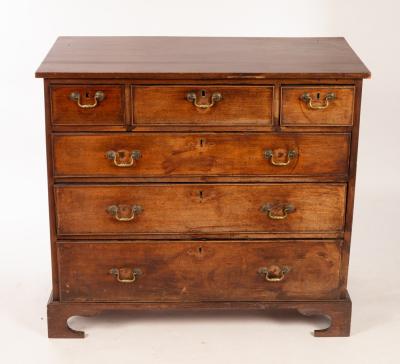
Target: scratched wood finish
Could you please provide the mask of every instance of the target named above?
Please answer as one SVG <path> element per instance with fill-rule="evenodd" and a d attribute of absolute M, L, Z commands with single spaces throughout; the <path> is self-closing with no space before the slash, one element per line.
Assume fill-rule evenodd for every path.
<path fill-rule="evenodd" d="M 265 232 L 335 232 L 343 229 L 346 188 L 345 184 L 269 184 L 265 185 L 227 184 L 211 185 L 196 184 L 192 185 L 181 184 L 159 185 L 147 185 L 111 186 L 96 186 L 84 185 L 56 186 L 55 191 L 58 235 L 89 235 L 136 234 L 140 233 L 157 234 L 179 233 L 183 234 L 198 233 L 233 233 L 246 232 L 250 233 Z M 112 205 L 121 205 L 120 217 L 128 218 L 131 214 L 130 205 L 140 205 L 144 211 L 139 214 L 131 221 L 118 221 L 105 210 Z M 273 209 L 271 214 L 281 216 L 285 207 L 292 205 L 296 209 L 284 219 L 278 220 L 271 219 L 261 209 L 264 204 L 271 204 Z"/>
<path fill-rule="evenodd" d="M 54 161 L 54 173 L 56 177 L 154 177 L 183 176 L 189 177 L 202 176 L 346 176 L 348 169 L 350 134 L 271 133 L 266 135 L 255 133 L 224 133 L 220 134 L 202 133 L 149 133 L 113 134 L 109 133 L 88 135 L 76 134 L 53 135 Z M 117 167 L 112 159 L 108 159 L 106 153 L 110 150 L 123 153 L 116 159 L 116 164 L 132 162 L 130 153 L 135 150 L 140 151 L 141 157 L 130 167 Z M 288 159 L 288 151 L 296 151 L 296 156 L 292 159 Z M 265 150 L 273 151 L 273 157 L 266 159 Z M 287 166 L 277 166 L 272 163 L 286 163 L 290 161 Z"/>
<path fill-rule="evenodd" d="M 88 125 L 124 125 L 124 95 L 122 86 L 98 85 L 60 85 L 51 87 L 51 99 L 52 123 L 56 125 L 77 125 L 81 124 Z M 104 92 L 104 101 L 99 101 L 97 106 L 93 108 L 83 108 L 79 107 L 77 101 L 71 100 L 70 95 L 74 92 L 78 92 L 81 96 L 81 105 L 94 104 L 95 94 L 98 90 Z"/>
<path fill-rule="evenodd" d="M 315 299 L 331 299 L 336 297 L 339 280 L 340 256 L 340 241 L 226 242 L 214 242 L 102 243 L 59 243 L 61 294 L 62 301 L 131 301 L 148 302 L 171 301 L 235 301 L 258 300 Z M 259 268 L 266 267 L 271 270 L 274 265 L 278 271 L 276 275 L 280 278 L 279 268 L 288 267 L 289 271 L 280 282 L 267 281 L 264 274 L 259 273 Z M 120 279 L 131 279 L 132 269 L 141 269 L 133 283 L 119 283 L 116 277 L 108 272 L 113 268 L 122 269 Z"/>
<path fill-rule="evenodd" d="M 315 87 L 306 86 L 302 87 L 282 87 L 281 120 L 281 125 L 286 126 L 335 126 L 352 125 L 353 121 L 354 99 L 354 87 L 342 87 L 338 86 L 322 87 Z M 325 109 L 312 109 L 305 101 L 301 99 L 302 95 L 309 94 L 312 99 L 312 105 L 325 107 L 325 96 L 330 93 L 335 93 L 335 99 L 331 100 Z"/>
<path fill-rule="evenodd" d="M 181 124 L 244 125 L 248 124 L 259 125 L 270 125 L 272 120 L 272 104 L 273 88 L 266 86 L 261 87 L 253 86 L 190 86 L 137 86 L 132 88 L 133 96 L 133 106 L 134 124 Z M 197 107 L 191 102 L 187 100 L 187 94 L 192 92 L 196 94 L 198 105 L 210 105 L 213 93 L 219 93 L 223 98 L 219 101 L 215 101 L 212 107 L 205 109 Z"/>

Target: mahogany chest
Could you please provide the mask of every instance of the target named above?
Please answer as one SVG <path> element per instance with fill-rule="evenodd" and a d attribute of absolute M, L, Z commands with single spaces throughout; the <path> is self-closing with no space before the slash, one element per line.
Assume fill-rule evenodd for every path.
<path fill-rule="evenodd" d="M 48 337 L 83 337 L 83 332 L 70 329 L 66 320 L 72 315 L 93 315 L 112 310 L 195 309 L 293 309 L 307 315 L 320 314 L 331 318 L 330 328 L 315 331 L 315 336 L 348 336 L 350 332 L 351 302 L 347 290 L 347 280 L 353 211 L 362 83 L 371 74 L 343 38 L 204 38 L 182 37 L 59 37 L 35 75 L 44 79 L 53 290 L 48 306 Z"/>

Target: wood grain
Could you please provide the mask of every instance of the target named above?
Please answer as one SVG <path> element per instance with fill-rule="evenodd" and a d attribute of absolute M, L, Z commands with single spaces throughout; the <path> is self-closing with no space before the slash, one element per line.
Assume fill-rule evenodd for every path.
<path fill-rule="evenodd" d="M 188 86 L 137 86 L 132 88 L 133 96 L 134 125 L 140 125 L 175 124 L 194 125 L 272 125 L 272 103 L 273 87 L 263 86 L 209 86 L 205 85 L 201 86 L 190 85 Z M 213 93 L 221 93 L 222 101 L 215 102 L 214 106 L 208 109 L 202 109 L 195 106 L 185 98 L 190 91 L 195 93 L 199 104 L 203 105 L 210 104 Z"/>
<path fill-rule="evenodd" d="M 272 133 L 268 134 L 248 133 L 151 133 L 115 134 L 116 133 L 86 135 L 78 134 L 53 135 L 54 161 L 54 173 L 56 177 L 115 177 L 162 178 L 183 176 L 187 178 L 218 176 L 232 177 L 237 176 L 347 176 L 348 165 L 350 134 L 342 134 Z M 114 161 L 106 158 L 106 151 L 123 151 L 125 155 L 122 161 L 118 158 L 117 163 L 130 162 L 130 153 L 134 150 L 140 151 L 141 157 L 130 167 L 116 167 Z M 274 162 L 286 163 L 289 151 L 295 151 L 298 155 L 286 166 L 275 166 L 265 155 L 265 150 L 272 150 Z"/>
<path fill-rule="evenodd" d="M 67 319 L 75 315 L 93 315 L 112 310 L 229 309 L 294 309 L 305 315 L 326 315 L 332 320 L 329 328 L 315 331 L 315 336 L 349 336 L 352 304 L 347 292 L 347 281 L 354 201 L 362 80 L 371 74 L 343 38 L 213 38 L 191 37 L 60 37 L 36 73 L 36 77 L 44 77 L 53 294 L 48 305 L 48 337 L 83 337 L 83 332 L 70 330 Z M 140 150 L 141 156 L 131 168 L 118 168 L 104 155 L 108 150 L 125 151 Z M 313 110 L 299 97 L 307 91 L 320 104 L 327 92 L 334 92 L 336 97 L 325 110 Z M 83 104 L 92 103 L 95 91 L 105 91 L 106 98 L 93 109 L 81 109 L 69 97 L 72 91 L 81 93 Z M 211 93 L 220 92 L 223 98 L 207 110 L 195 106 L 185 98 L 188 92 L 196 92 L 200 104 L 209 103 Z M 134 266 L 142 270 L 134 284 L 118 283 L 108 269 L 117 268 L 122 278 L 130 278 Z M 119 217 L 127 218 L 134 203 L 144 208 L 132 221 L 118 221 L 107 207 L 117 205 Z M 267 267 L 272 277 L 278 277 L 284 264 L 291 267 L 281 282 L 267 282 L 259 272 L 259 267 Z M 272 166 L 271 157 L 265 158 L 265 149 L 272 150 L 274 161 L 287 162 L 289 149 L 297 154 L 287 166 Z M 271 219 L 261 207 L 267 203 L 274 217 L 285 217 L 284 207 L 292 208 L 285 219 Z"/>
<path fill-rule="evenodd" d="M 303 86 L 301 87 L 282 87 L 281 125 L 286 126 L 336 126 L 353 125 L 354 96 L 354 87 L 342 86 L 319 87 Z M 318 110 L 311 109 L 300 97 L 306 93 L 312 96 L 313 104 L 320 105 L 324 105 L 324 98 L 329 93 L 334 93 L 336 98 L 330 102 L 326 109 Z"/>
<path fill-rule="evenodd" d="M 249 234 L 263 232 L 267 233 L 280 232 L 285 233 L 308 232 L 334 232 L 343 230 L 346 186 L 342 184 L 224 184 L 213 185 L 209 184 L 147 184 L 143 185 L 96 186 L 86 185 L 55 186 L 55 190 L 58 234 L 63 236 L 77 235 L 148 234 L 191 234 L 195 233 L 230 234 L 245 232 Z M 143 210 L 134 220 L 126 222 L 117 221 L 105 210 L 112 205 L 122 205 L 120 213 L 122 217 L 129 217 L 131 213 L 129 206 L 136 205 L 142 206 Z M 282 215 L 284 207 L 290 204 L 294 206 L 296 210 L 288 215 L 287 219 L 279 220 L 270 219 L 260 208 L 265 204 L 272 204 L 274 215 Z"/>
<path fill-rule="evenodd" d="M 52 121 L 53 125 L 124 125 L 124 95 L 122 86 L 98 85 L 59 85 L 57 86 L 51 86 L 51 99 Z M 103 91 L 105 96 L 104 100 L 99 102 L 97 106 L 93 108 L 80 108 L 76 101 L 70 99 L 71 92 L 79 92 L 82 99 L 81 104 L 94 104 L 94 96 L 97 91 Z"/>
<path fill-rule="evenodd" d="M 226 242 L 166 242 L 153 243 L 146 242 L 134 243 L 85 243 L 58 243 L 60 262 L 60 296 L 63 301 L 130 301 L 134 302 L 221 301 L 308 299 L 330 299 L 337 298 L 340 263 L 340 241 Z M 271 271 L 273 266 L 290 268 L 281 282 L 269 282 L 258 271 L 260 267 L 269 267 Z M 141 272 L 133 283 L 120 283 L 109 271 L 113 268 L 129 270 L 137 267 Z M 129 272 L 127 276 L 122 278 L 129 279 Z"/>
<path fill-rule="evenodd" d="M 166 79 L 209 78 L 263 78 L 362 78 L 371 76 L 369 71 L 350 47 L 344 38 L 257 38 L 211 37 L 59 37 L 36 73 L 36 77 L 57 78 L 158 78 Z"/>

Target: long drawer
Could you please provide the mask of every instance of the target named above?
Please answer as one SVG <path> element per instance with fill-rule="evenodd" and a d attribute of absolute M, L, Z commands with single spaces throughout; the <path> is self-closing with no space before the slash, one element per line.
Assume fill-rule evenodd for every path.
<path fill-rule="evenodd" d="M 170 241 L 153 243 L 145 242 L 126 243 L 116 242 L 109 243 L 97 242 L 58 243 L 60 295 L 62 301 L 130 301 L 134 302 L 202 301 L 217 301 L 309 299 L 336 299 L 338 294 L 341 248 L 341 241 L 332 240 L 318 241 L 309 241 L 207 242 L 174 242 Z"/>
<path fill-rule="evenodd" d="M 200 176 L 347 176 L 348 164 L 350 134 L 299 134 L 295 133 L 279 134 L 263 134 L 249 133 L 243 134 L 223 133 L 151 133 L 109 134 L 74 135 L 66 134 L 53 136 L 54 160 L 54 173 L 56 177 L 154 177 L 183 176 L 189 177 Z"/>
<path fill-rule="evenodd" d="M 194 184 L 92 185 L 56 185 L 55 190 L 57 233 L 61 236 L 86 235 L 94 235 L 171 234 L 184 234 L 205 233 L 209 234 L 254 233 L 337 232 L 343 230 L 346 192 L 346 184 L 293 183 L 289 184 Z"/>

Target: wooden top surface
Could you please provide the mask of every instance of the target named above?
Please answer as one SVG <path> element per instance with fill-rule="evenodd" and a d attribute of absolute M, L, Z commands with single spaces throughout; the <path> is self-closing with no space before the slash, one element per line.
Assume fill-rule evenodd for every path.
<path fill-rule="evenodd" d="M 36 77 L 49 78 L 168 78 L 172 79 L 237 78 L 365 78 L 370 77 L 370 72 L 350 47 L 344 38 L 250 38 L 206 37 L 59 37 L 36 73 Z"/>

